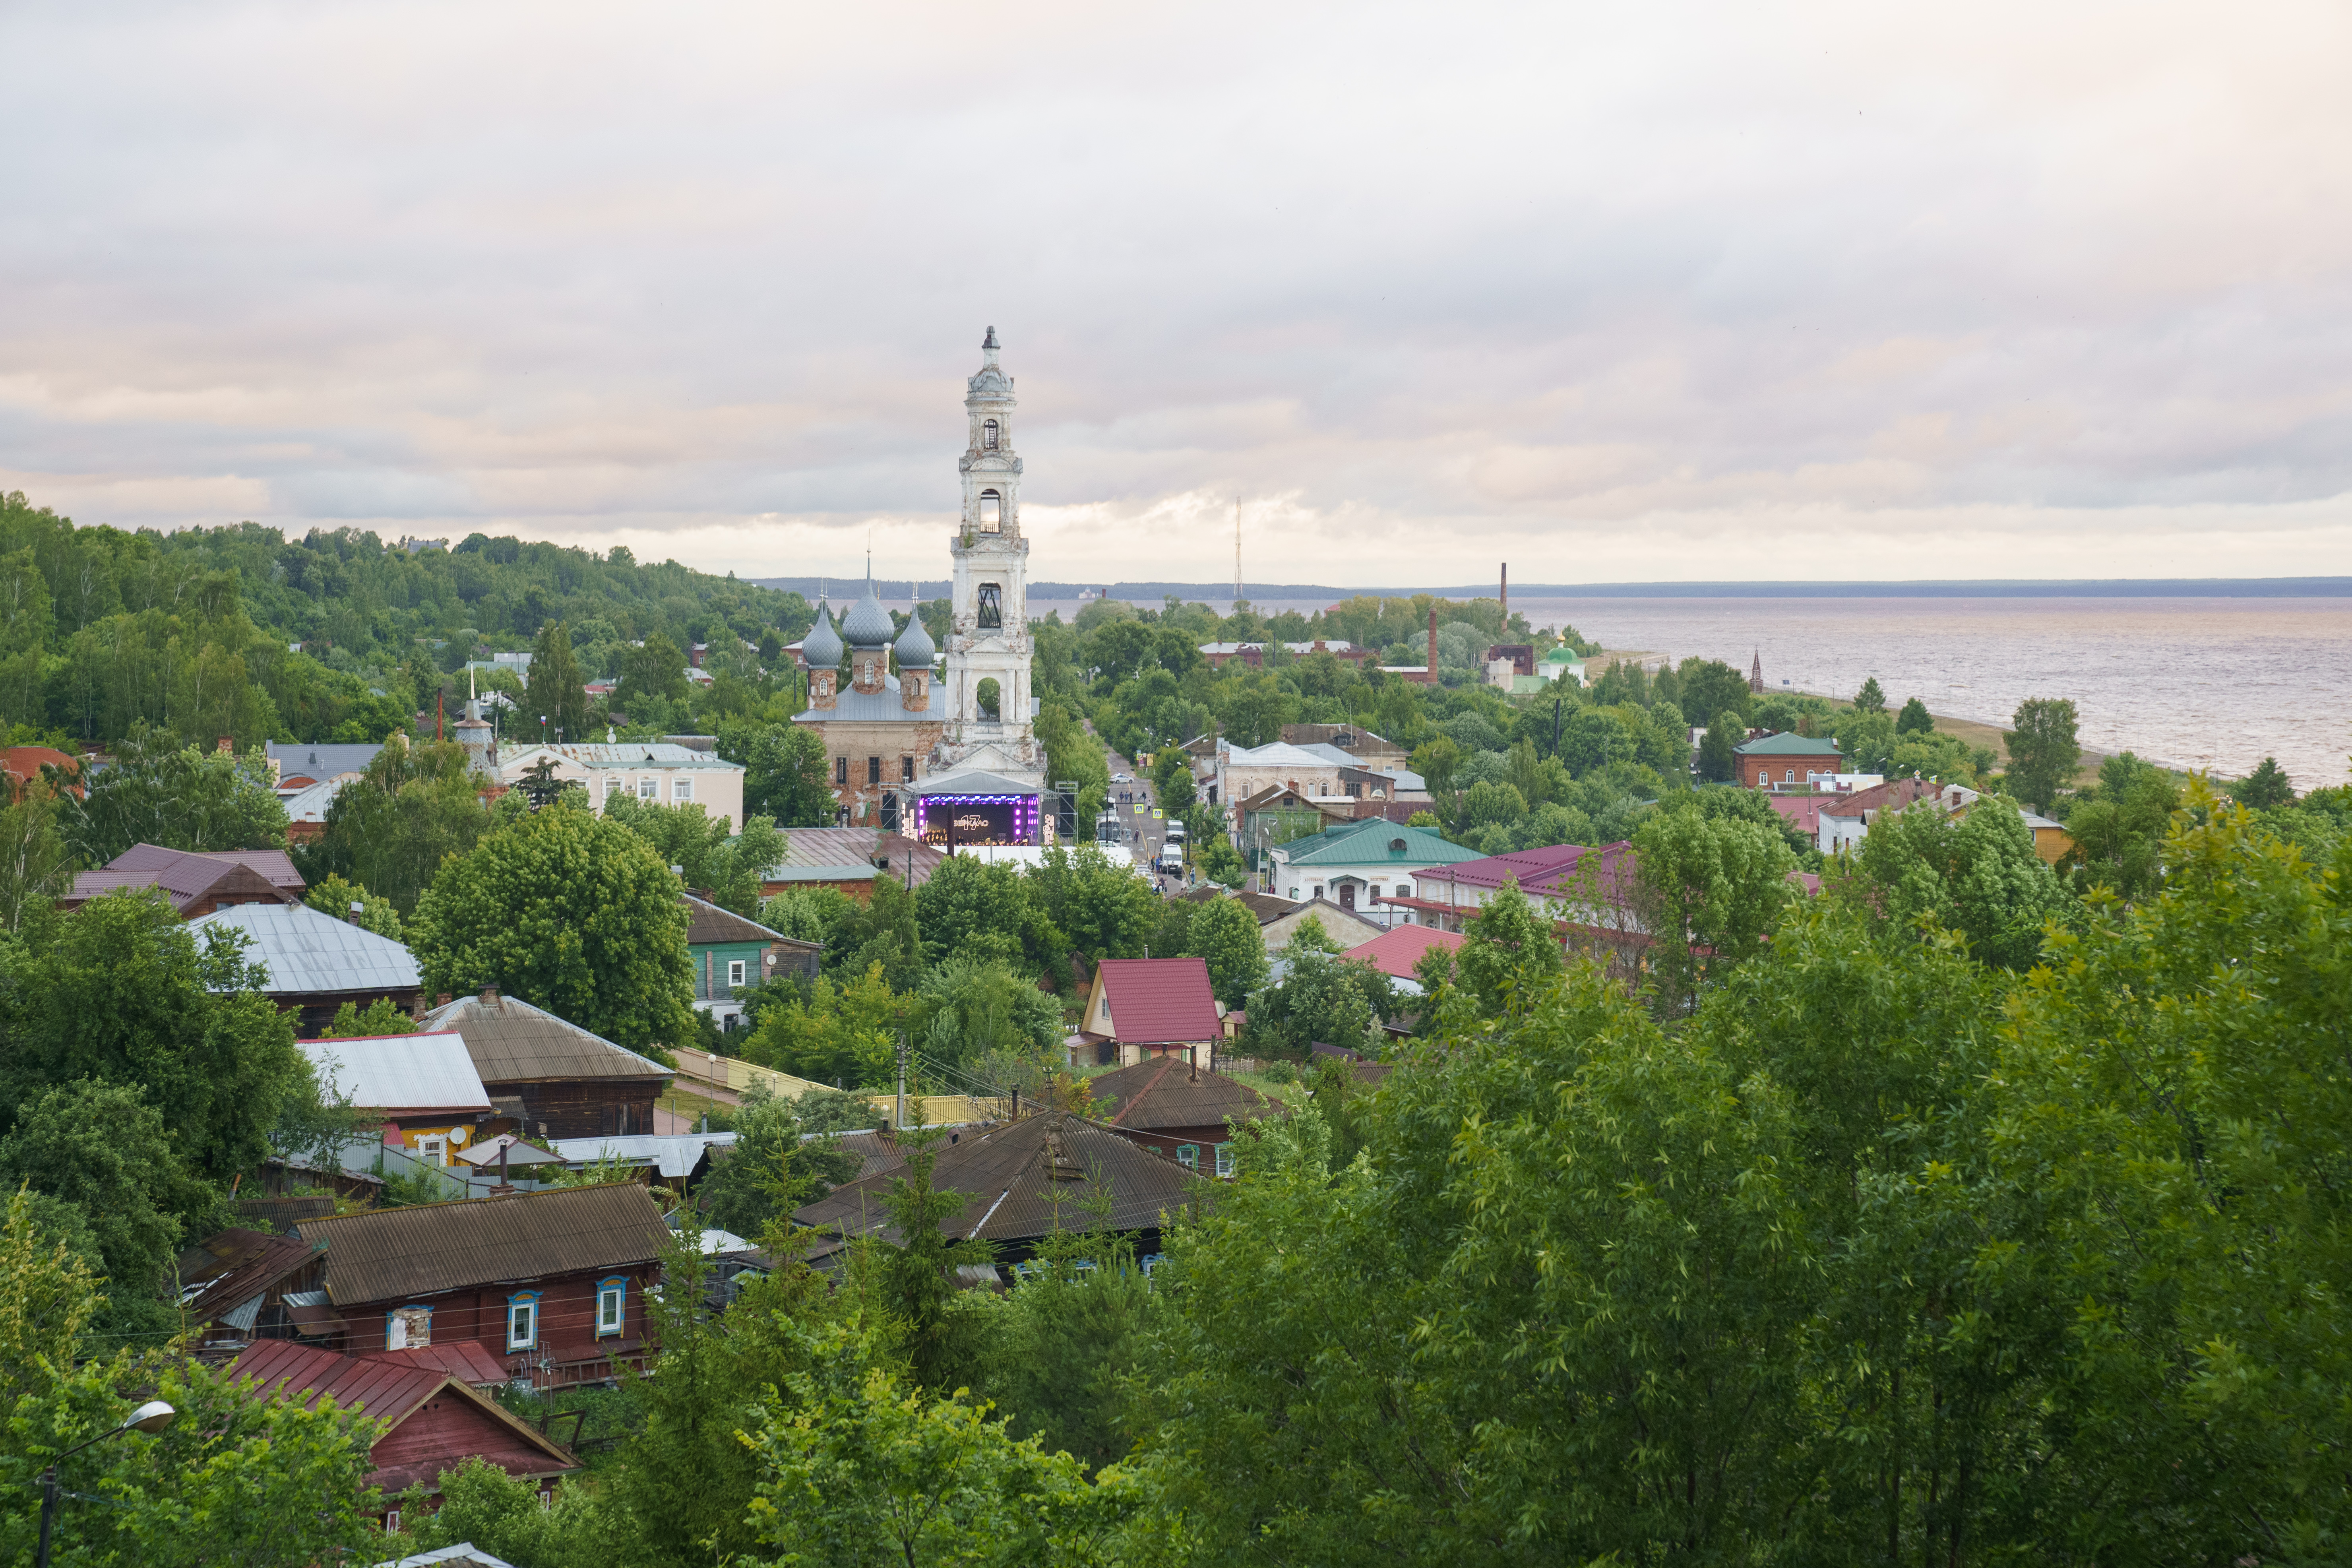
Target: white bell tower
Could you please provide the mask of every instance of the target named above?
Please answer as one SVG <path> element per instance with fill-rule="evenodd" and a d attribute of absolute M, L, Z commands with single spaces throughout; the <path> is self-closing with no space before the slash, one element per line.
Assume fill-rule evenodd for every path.
<path fill-rule="evenodd" d="M 1002 772 L 1034 772 L 1044 762 L 1034 738 L 1030 710 L 1033 644 L 1025 615 L 1025 576 L 1029 544 L 1020 530 L 1019 489 L 1023 463 L 1013 448 L 1013 384 L 998 366 L 999 342 L 992 325 L 983 342 L 983 366 L 967 382 L 968 448 L 959 460 L 962 484 L 962 516 L 950 549 L 952 560 L 951 624 L 945 646 L 946 721 L 940 759 L 947 766 L 972 765 Z M 982 709 L 981 685 L 988 679 L 996 683 L 994 713 Z"/>

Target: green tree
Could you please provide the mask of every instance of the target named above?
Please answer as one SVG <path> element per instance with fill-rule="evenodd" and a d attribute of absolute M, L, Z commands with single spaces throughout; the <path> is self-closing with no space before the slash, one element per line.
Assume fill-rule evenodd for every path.
<path fill-rule="evenodd" d="M 1109 1231 L 1081 1204 L 1074 1226 L 1055 1225 L 1002 1305 L 982 1360 L 978 1386 L 1005 1412 L 1008 1436 L 1038 1437 L 1049 1451 L 1070 1455 L 1098 1470 L 1127 1456 L 1132 1443 L 1122 1416 L 1127 1404 L 1120 1383 L 1137 1374 L 1143 1340 L 1155 1320 L 1161 1299 L 1142 1272 L 1132 1237 Z"/>
<path fill-rule="evenodd" d="M 380 1425 L 350 1409 L 256 1397 L 253 1389 L 179 1354 L 138 1352 L 86 1337 L 104 1306 L 95 1279 L 79 1258 L 37 1233 L 31 1194 L 16 1191 L 0 1231 L 0 1405 L 10 1413 L 0 1431 L 0 1561 L 32 1563 L 38 1531 L 38 1474 L 58 1462 L 62 1490 L 53 1561 L 60 1564 L 218 1563 L 294 1568 L 365 1551 L 374 1530 L 365 1512 L 375 1494 L 362 1484 Z M 118 1426 L 136 1405 L 160 1397 L 179 1413 L 170 1427 L 155 1436 L 131 1432 L 62 1456 Z"/>
<path fill-rule="evenodd" d="M 397 942 L 402 939 L 402 926 L 398 911 L 390 900 L 371 892 L 365 887 L 348 880 L 337 871 L 308 889 L 304 901 L 310 908 L 338 920 L 353 921 L 352 907 L 360 909 L 354 923 L 372 932 Z"/>
<path fill-rule="evenodd" d="M 890 990 L 908 991 L 918 984 L 927 962 L 915 897 L 895 877 L 877 877 L 866 901 L 845 900 L 839 906 L 824 962 L 824 973 L 837 980 L 863 975 L 877 965 Z"/>
<path fill-rule="evenodd" d="M 471 853 L 448 862 L 420 900 L 409 931 L 426 991 L 465 993 L 491 984 L 633 1050 L 657 1050 L 691 1034 L 692 971 L 686 946 L 688 910 L 661 856 L 628 827 L 567 800 L 530 814 L 488 836 Z"/>
<path fill-rule="evenodd" d="M 362 1007 L 352 1002 L 342 1003 L 320 1037 L 324 1039 L 373 1037 L 416 1033 L 416 1021 L 387 997 L 379 997 Z"/>
<path fill-rule="evenodd" d="M 567 1480 L 557 1486 L 551 1503 L 541 1502 L 539 1483 L 509 1473 L 483 1457 L 473 1455 L 454 1468 L 442 1471 L 432 1487 L 419 1486 L 404 1502 L 403 1514 L 409 1526 L 399 1549 L 404 1553 L 425 1553 L 467 1543 L 517 1568 L 567 1568 L 585 1550 L 625 1561 L 626 1544 L 614 1542 L 587 1489 Z"/>
<path fill-rule="evenodd" d="M 1220 831 L 1196 842 L 1201 875 L 1208 880 L 1230 889 L 1240 889 L 1247 879 L 1248 870 L 1227 835 Z M 1433 816 L 1428 823 L 1415 826 L 1439 826 Z"/>
<path fill-rule="evenodd" d="M 1891 772 L 1897 741 L 1894 722 L 1882 708 L 1867 710 L 1857 707 L 1839 716 L 1833 732 L 1848 771 L 1884 773 Z"/>
<path fill-rule="evenodd" d="M 386 742 L 361 777 L 344 785 L 328 809 L 320 838 L 293 851 L 298 868 L 314 885 L 340 876 L 389 900 L 395 911 L 409 914 L 448 858 L 468 854 L 491 826 L 464 749 L 452 742 L 410 745 L 397 734 Z"/>
<path fill-rule="evenodd" d="M 1884 692 L 1875 677 L 1867 677 L 1854 698 L 1853 707 L 1855 711 L 1869 714 L 1883 713 L 1887 706 Z"/>
<path fill-rule="evenodd" d="M 1896 719 L 1895 727 L 1897 735 L 1928 734 L 1934 731 L 1935 727 L 1933 719 L 1921 698 L 1915 696 L 1906 700 Z"/>
<path fill-rule="evenodd" d="M 1449 736 L 1438 735 L 1423 743 L 1411 756 L 1412 771 L 1420 773 L 1432 795 L 1443 798 L 1452 792 L 1454 776 L 1464 761 L 1460 747 Z"/>
<path fill-rule="evenodd" d="M 1796 890 L 1789 880 L 1795 862 L 1780 834 L 1759 824 L 1726 818 L 1710 819 L 1701 812 L 1687 809 L 1658 813 L 1643 823 L 1632 840 L 1638 867 L 1643 926 L 1654 940 L 1654 965 L 1664 1004 L 1671 1012 L 1685 1009 L 1706 978 L 1752 956 Z"/>
<path fill-rule="evenodd" d="M 0 928 L 12 932 L 22 931 L 28 917 L 45 909 L 74 884 L 74 858 L 58 828 L 58 793 L 47 780 L 37 778 L 19 787 L 14 799 L 0 808 Z"/>
<path fill-rule="evenodd" d="M 2230 785 L 2230 793 L 2240 804 L 2255 810 L 2269 809 L 2292 805 L 2294 795 L 2291 780 L 2273 757 L 2266 756 L 2247 777 Z"/>
<path fill-rule="evenodd" d="M 1033 982 L 1003 963 L 957 954 L 937 964 L 925 975 L 918 994 L 931 1012 L 920 1042 L 927 1056 L 935 1061 L 978 1067 L 983 1078 L 996 1080 L 1024 1066 L 1042 1069 L 1055 1058 L 1065 1034 L 1061 1006 Z"/>
<path fill-rule="evenodd" d="M 758 1026 L 742 1047 L 745 1059 L 822 1084 L 879 1089 L 890 1086 L 899 1033 L 911 1027 L 912 997 L 892 989 L 877 959 L 865 972 L 838 984 L 825 976 L 813 983 L 806 1001 L 794 994 L 763 1009 Z"/>
<path fill-rule="evenodd" d="M 145 1332 L 158 1342 L 180 1331 L 179 1315 L 167 1304 L 173 1292 L 173 1257 L 182 1242 L 212 1222 L 226 1223 L 226 1207 L 218 1190 L 189 1174 L 176 1152 L 163 1116 L 135 1088 L 88 1079 L 55 1089 L 17 1109 L 14 1130 L 0 1141 L 0 1183 L 12 1189 L 21 1184 L 76 1207 L 88 1226 L 110 1289 L 106 1327 L 117 1337 Z"/>
<path fill-rule="evenodd" d="M 1370 1053 L 1378 1050 L 1380 1021 L 1397 1007 L 1387 976 L 1368 963 L 1342 959 L 1318 922 L 1310 917 L 1280 952 L 1287 966 L 1281 980 L 1262 985 L 1247 996 L 1247 1038 L 1252 1053 L 1305 1061 L 1316 1043 Z"/>
<path fill-rule="evenodd" d="M 2071 700 L 2032 698 L 2021 702 L 2013 716 L 2014 730 L 2004 732 L 2003 740 L 2010 760 L 2008 775 L 2012 794 L 2046 814 L 2060 790 L 2072 780 L 2080 758 L 2074 703 Z"/>
<path fill-rule="evenodd" d="M 269 1153 L 268 1134 L 287 1103 L 312 1094 L 308 1063 L 294 1046 L 290 1019 L 257 992 L 264 976 L 244 960 L 242 933 L 217 927 L 193 931 L 160 894 L 116 892 L 92 900 L 68 917 L 51 917 L 28 931 L 22 947 L 7 954 L 13 982 L 0 995 L 0 1114 L 11 1118 L 51 1088 L 93 1079 L 136 1090 L 163 1115 L 178 1158 L 198 1175 L 224 1183 L 256 1165 Z"/>
<path fill-rule="evenodd" d="M 635 718 L 653 705 L 680 702 L 688 695 L 685 657 L 676 642 L 658 630 L 647 636 L 642 643 L 623 652 L 620 660 L 620 683 L 614 696 L 614 705 Z"/>
<path fill-rule="evenodd" d="M 627 795 L 615 795 L 605 803 L 604 816 L 626 827 L 654 848 L 665 864 L 678 867 L 683 885 L 725 908 L 750 918 L 760 909 L 766 875 L 784 861 L 788 842 L 770 817 L 751 816 L 733 834 L 728 818 L 709 816 L 703 803 L 671 805 L 641 801 Z"/>
<path fill-rule="evenodd" d="M 1034 973 L 1061 944 L 1043 910 L 1033 901 L 1030 881 L 1014 866 L 984 861 L 970 856 L 951 856 L 913 893 L 926 953 L 933 963 L 958 954 L 978 961 L 1025 966 Z"/>
<path fill-rule="evenodd" d="M 534 643 L 523 700 L 523 719 L 527 732 L 535 736 L 540 721 L 545 720 L 549 740 L 562 739 L 577 743 L 588 740 L 588 703 L 583 677 L 573 652 L 571 633 L 567 624 L 559 620 L 543 626 Z"/>
<path fill-rule="evenodd" d="M 1659 695 L 1671 698 L 1684 713 L 1693 715 L 1717 714 L 1728 710 L 1738 716 L 1738 725 L 1744 735 L 1753 700 L 1746 676 L 1719 660 L 1684 659 L 1677 673 L 1678 695 L 1661 689 Z"/>
<path fill-rule="evenodd" d="M 2163 847 L 2176 812 L 2181 808 L 2181 792 L 2169 774 L 2126 752 L 2104 762 L 2098 785 L 2076 799 L 2065 823 L 2074 847 L 2069 856 L 2076 864 L 2075 880 L 2084 887 L 2102 886 L 2126 899 L 2140 899 L 2154 891 L 2161 884 Z"/>
<path fill-rule="evenodd" d="M 831 1131 L 804 1123 L 797 1101 L 770 1096 L 747 1104 L 734 1121 L 735 1143 L 719 1159 L 695 1193 L 695 1209 L 712 1226 L 748 1238 L 759 1239 L 771 1225 L 786 1218 L 793 1208 L 815 1200 L 839 1183 L 856 1177 L 862 1160 L 830 1139 L 803 1142 L 803 1134 Z M 873 1108 L 860 1102 L 870 1130 Z"/>
<path fill-rule="evenodd" d="M 1732 780 L 1738 773 L 1737 747 L 1746 740 L 1746 727 L 1733 711 L 1727 710 L 1717 714 L 1708 726 L 1700 746 L 1698 760 L 1700 776 L 1711 781 L 1725 782 Z"/>
<path fill-rule="evenodd" d="M 1030 876 L 1037 902 L 1055 931 L 1089 961 L 1140 956 L 1145 941 L 1157 924 L 1160 901 L 1152 887 L 1123 856 L 1116 860 L 1089 845 L 1071 850 L 1057 847 L 1047 851 Z"/>
<path fill-rule="evenodd" d="M 140 842 L 198 851 L 284 847 L 287 820 L 259 750 L 238 755 L 183 746 L 168 735 L 142 728 L 120 742 L 114 764 L 89 778 L 83 796 L 64 795 L 58 800 L 59 828 L 70 850 L 89 867 L 102 866 Z"/>
<path fill-rule="evenodd" d="M 2036 853 L 2032 831 L 2007 800 L 1988 795 L 1957 821 L 1925 805 L 1881 814 L 1848 861 L 1846 874 L 1831 879 L 1831 896 L 1897 931 L 1915 931 L 1922 920 L 1969 938 L 1971 952 L 1986 963 L 2021 971 L 2038 960 L 2047 923 L 2068 916 L 2072 903 L 2060 881 Z"/>
<path fill-rule="evenodd" d="M 1263 933 L 1256 917 L 1238 900 L 1218 896 L 1193 910 L 1181 952 L 1205 961 L 1213 993 L 1230 1008 L 1243 1007 L 1250 993 L 1265 984 L 1268 966 Z"/>
<path fill-rule="evenodd" d="M 993 1259 L 993 1244 L 979 1238 L 950 1239 L 944 1232 L 972 1201 L 973 1194 L 933 1184 L 940 1133 L 899 1134 L 908 1160 L 879 1204 L 897 1236 L 890 1240 L 866 1240 L 851 1262 L 857 1300 L 887 1320 L 892 1352 L 904 1357 L 912 1379 L 922 1388 L 938 1391 L 955 1388 L 968 1377 L 977 1355 L 973 1321 L 951 1310 L 956 1296 L 955 1271 L 962 1266 L 986 1264 Z"/>
<path fill-rule="evenodd" d="M 805 725 L 776 724 L 761 729 L 742 760 L 746 764 L 745 811 L 768 816 L 785 826 L 823 826 L 833 823 L 835 804 L 829 774 L 829 760 L 822 735 Z"/>
<path fill-rule="evenodd" d="M 1087 1485 L 1080 1462 L 1067 1454 L 1047 1454 L 1036 1437 L 1017 1441 L 978 1404 L 903 1389 L 891 1374 L 873 1366 L 846 1334 L 814 1342 L 802 1357 L 809 1371 L 793 1373 L 747 1437 L 762 1473 L 751 1514 L 761 1542 L 781 1552 L 768 1563 L 815 1568 L 929 1568 L 985 1563 L 1049 1563 L 1087 1568 L 1114 1561 L 1107 1542 L 1120 1515 L 1118 1494 Z"/>

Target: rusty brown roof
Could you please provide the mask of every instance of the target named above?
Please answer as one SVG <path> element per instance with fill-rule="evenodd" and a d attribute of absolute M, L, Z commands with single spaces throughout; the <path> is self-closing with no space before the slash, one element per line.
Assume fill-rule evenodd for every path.
<path fill-rule="evenodd" d="M 807 952 L 818 952 L 822 944 L 788 937 L 724 908 L 691 894 L 679 895 L 689 914 L 688 942 L 690 947 L 723 943 L 758 943 L 782 945 Z"/>
<path fill-rule="evenodd" d="M 313 1244 L 297 1237 L 274 1235 L 245 1228 L 234 1228 L 218 1233 L 179 1255 L 178 1265 L 183 1289 L 202 1287 L 183 1304 L 191 1323 L 207 1323 L 267 1293 L 310 1265 L 314 1249 Z"/>
<path fill-rule="evenodd" d="M 304 1221 L 299 1231 L 305 1241 L 326 1243 L 326 1289 L 337 1308 L 415 1298 L 447 1290 L 638 1265 L 656 1258 L 671 1235 L 647 1189 L 631 1182 L 488 1198 L 467 1199 Z"/>
<path fill-rule="evenodd" d="M 1167 1127 L 1214 1126 L 1231 1119 L 1244 1121 L 1288 1115 L 1288 1107 L 1249 1086 L 1204 1068 L 1195 1073 L 1185 1058 L 1172 1055 L 1157 1061 L 1145 1061 L 1091 1079 L 1087 1087 L 1101 1106 L 1100 1117 L 1111 1126 L 1143 1131 Z"/>
<path fill-rule="evenodd" d="M 955 1143 L 940 1145 L 932 1177 L 933 1188 L 971 1194 L 963 1212 L 944 1227 L 950 1235 L 1008 1242 L 1035 1239 L 1056 1228 L 1077 1229 L 1097 1222 L 1077 1203 L 1108 1190 L 1112 1200 L 1107 1225 L 1126 1231 L 1157 1226 L 1163 1213 L 1183 1211 L 1195 1195 L 1196 1179 L 1183 1166 L 1088 1122 L 1047 1112 L 977 1133 L 963 1132 Z M 896 1240 L 881 1202 L 905 1173 L 897 1169 L 846 1184 L 794 1214 L 798 1222 L 847 1236 L 876 1235 Z M 1079 1179 L 1057 1180 L 1049 1159 L 1049 1140 L 1058 1131 L 1063 1169 L 1085 1173 Z"/>
<path fill-rule="evenodd" d="M 556 1080 L 671 1078 L 671 1070 L 554 1015 L 512 996 L 469 994 L 431 1010 L 418 1024 L 419 1031 L 455 1030 L 461 1036 L 484 1085 Z"/>

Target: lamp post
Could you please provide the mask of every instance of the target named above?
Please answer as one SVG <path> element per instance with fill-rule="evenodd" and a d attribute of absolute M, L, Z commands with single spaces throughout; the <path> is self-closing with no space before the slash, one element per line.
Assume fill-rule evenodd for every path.
<path fill-rule="evenodd" d="M 59 1454 L 41 1473 L 42 1500 L 38 1529 L 37 1568 L 48 1568 L 53 1521 L 59 1496 L 58 1467 L 62 1460 L 102 1440 L 133 1430 L 154 1435 L 171 1425 L 177 1413 L 167 1402 L 151 1401 L 132 1411 L 119 1426 Z"/>

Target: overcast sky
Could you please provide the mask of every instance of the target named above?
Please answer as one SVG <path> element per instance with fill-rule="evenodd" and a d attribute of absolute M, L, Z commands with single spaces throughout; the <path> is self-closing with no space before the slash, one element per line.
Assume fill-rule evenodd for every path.
<path fill-rule="evenodd" d="M 758 575 L 852 571 L 872 536 L 881 574 L 944 576 L 967 376 L 992 322 L 1020 391 L 1024 515 L 1037 578 L 1229 580 L 1237 495 L 1251 580 L 1406 585 L 1482 580 L 1504 559 L 1517 581 L 2352 574 L 2352 12 L 2338 4 L 1526 5 L 531 4 L 38 5 L 15 0 L 0 20 L 0 489 L 120 527 L 255 521 L 436 536 L 508 531 Z"/>

